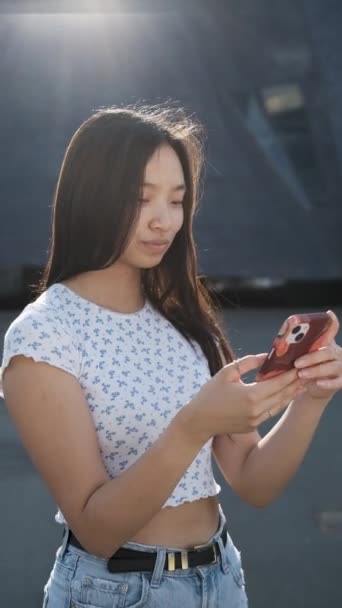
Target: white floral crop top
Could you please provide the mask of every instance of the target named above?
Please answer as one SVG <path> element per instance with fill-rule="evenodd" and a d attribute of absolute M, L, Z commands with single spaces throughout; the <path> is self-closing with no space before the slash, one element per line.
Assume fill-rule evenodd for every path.
<path fill-rule="evenodd" d="M 126 314 L 114 312 L 85 299 L 61 283 L 54 283 L 34 301 L 26 306 L 10 325 L 5 335 L 2 365 L 2 372 L 14 355 L 22 354 L 58 367 L 74 375 L 80 383 L 93 418 L 98 438 L 102 460 L 110 477 L 115 478 L 128 468 L 154 443 L 176 414 L 197 392 L 210 377 L 208 362 L 197 342 L 190 344 L 167 319 L 146 300 L 144 307 L 136 313 Z M 212 466 L 212 437 L 201 449 L 163 506 L 175 506 L 219 493 L 222 489 L 215 481 Z M 58 523 L 65 524 L 65 519 L 59 508 L 55 518 Z M 0 396 L 3 396 L 0 375 Z"/>

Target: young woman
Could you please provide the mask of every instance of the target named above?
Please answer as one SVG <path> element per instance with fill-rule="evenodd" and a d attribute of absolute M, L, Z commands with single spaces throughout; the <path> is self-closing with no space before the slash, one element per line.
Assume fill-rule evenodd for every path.
<path fill-rule="evenodd" d="M 261 365 L 266 354 L 246 356 L 237 361 L 219 323 L 212 299 L 198 276 L 192 225 L 198 199 L 202 157 L 199 125 L 179 111 L 145 107 L 102 109 L 94 114 L 73 134 L 63 160 L 54 198 L 50 256 L 35 298 L 12 323 L 5 334 L 2 372 L 3 392 L 10 415 L 26 449 L 58 505 L 57 522 L 65 526 L 65 534 L 44 592 L 44 607 L 131 608 L 174 606 L 223 608 L 247 606 L 247 601 L 240 555 L 228 533 L 225 516 L 218 499 L 220 489 L 213 476 L 211 458 L 213 454 L 227 482 L 242 499 L 260 508 L 274 501 L 300 465 L 325 408 L 342 384 L 342 350 L 334 341 L 339 324 L 333 312 L 334 327 L 325 347 L 303 358 L 304 368 L 312 376 L 305 380 L 297 369 L 261 383 L 244 383 L 239 377 Z M 257 431 L 259 423 L 287 408 L 276 426 L 262 440 Z"/>

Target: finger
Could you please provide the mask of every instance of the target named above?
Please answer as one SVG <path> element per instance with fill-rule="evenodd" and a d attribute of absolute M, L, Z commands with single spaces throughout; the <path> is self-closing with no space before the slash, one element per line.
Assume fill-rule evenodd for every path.
<path fill-rule="evenodd" d="M 264 421 L 268 418 L 274 417 L 279 414 L 282 410 L 286 409 L 291 401 L 297 396 L 305 391 L 305 388 L 298 379 L 289 387 L 283 390 L 281 394 L 279 394 L 277 398 L 273 397 L 263 404 L 263 408 L 260 414 L 260 420 Z"/>
<path fill-rule="evenodd" d="M 325 363 L 321 363 L 317 365 L 304 369 L 300 369 L 298 372 L 298 377 L 305 379 L 315 379 L 333 376 L 333 377 L 338 376 L 342 374 L 342 361 L 330 361 Z"/>
<path fill-rule="evenodd" d="M 270 410 L 266 412 L 265 412 L 261 415 L 259 421 L 258 419 L 257 426 L 259 426 L 264 422 L 273 418 L 278 415 L 281 411 L 285 409 L 288 406 L 282 406 L 282 407 L 277 409 L 277 411 L 274 411 Z"/>
<path fill-rule="evenodd" d="M 298 376 L 298 370 L 294 368 L 286 372 L 284 372 L 272 378 L 264 380 L 261 382 L 256 382 L 249 384 L 250 390 L 254 393 L 256 400 L 260 400 L 268 398 L 273 395 L 278 393 L 284 388 L 288 385 L 292 383 Z"/>
<path fill-rule="evenodd" d="M 277 416 L 288 407 L 288 402 L 286 402 L 277 407 L 275 407 L 265 412 L 262 413 L 260 417 L 260 421 L 257 422 L 257 426 L 258 426 L 267 420 L 271 419 Z"/>
<path fill-rule="evenodd" d="M 295 360 L 294 364 L 297 369 L 299 369 L 320 363 L 324 361 L 332 361 L 338 358 L 340 348 L 334 340 L 326 346 L 324 346 L 313 352 L 305 355 Z"/>
<path fill-rule="evenodd" d="M 331 339 L 335 338 L 335 337 L 339 331 L 340 327 L 340 323 L 338 318 L 334 312 L 330 310 L 328 310 L 327 313 L 332 319 L 333 320 L 333 324 L 331 329 L 330 330 L 331 335 Z M 329 331 L 328 334 L 329 336 Z"/>
<path fill-rule="evenodd" d="M 326 389 L 329 390 L 336 391 L 342 388 L 342 378 L 340 375 L 339 377 L 332 379 L 328 379 L 328 378 L 320 380 L 317 380 L 316 385 L 320 388 Z"/>
<path fill-rule="evenodd" d="M 339 330 L 340 325 L 339 321 L 337 317 L 333 311 L 329 310 L 328 309 L 327 313 L 330 317 L 332 319 L 332 323 L 331 326 L 327 332 L 324 337 L 324 339 L 322 342 L 322 346 L 324 346 L 328 344 L 335 338 Z"/>
<path fill-rule="evenodd" d="M 277 393 L 272 395 L 265 399 L 260 402 L 260 407 L 258 403 L 257 415 L 261 415 L 268 411 L 275 411 L 279 408 L 283 408 L 283 404 L 287 404 L 297 396 L 299 392 L 303 389 L 303 382 L 297 378 L 294 382 L 287 386 Z"/>
<path fill-rule="evenodd" d="M 229 380 L 234 380 L 240 377 L 248 372 L 260 367 L 266 358 L 268 353 L 262 353 L 255 355 L 248 355 L 244 357 L 237 359 L 225 366 L 224 365 L 225 374 L 227 374 Z"/>

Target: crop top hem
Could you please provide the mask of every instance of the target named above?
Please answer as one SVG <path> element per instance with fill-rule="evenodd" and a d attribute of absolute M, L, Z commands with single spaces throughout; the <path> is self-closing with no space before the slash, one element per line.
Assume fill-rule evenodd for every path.
<path fill-rule="evenodd" d="M 168 499 L 161 508 L 171 507 L 175 507 L 188 503 L 194 502 L 198 500 L 210 497 L 219 495 L 221 492 L 221 487 L 220 485 L 216 483 L 216 489 L 211 492 L 201 493 L 193 497 L 189 498 L 188 498 L 177 503 L 175 503 L 174 499 Z M 175 504 L 170 504 L 172 502 Z"/>

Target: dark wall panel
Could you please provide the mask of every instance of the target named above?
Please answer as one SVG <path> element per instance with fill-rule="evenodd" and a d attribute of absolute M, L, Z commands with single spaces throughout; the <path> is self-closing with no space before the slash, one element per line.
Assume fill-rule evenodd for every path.
<path fill-rule="evenodd" d="M 228 2 L 150 3 L 126 2 L 126 12 L 108 12 L 104 15 L 60 13 L 62 3 L 40 3 L 40 13 L 20 13 L 23 3 L 14 1 L 0 19 L 0 75 L 3 86 L 0 101 L 0 128 L 4 151 L 0 171 L 1 231 L 0 248 L 0 266 L 45 264 L 49 234 L 51 200 L 64 150 L 74 130 L 97 107 L 114 104 L 173 100 L 198 115 L 207 128 L 207 161 L 204 194 L 195 224 L 195 234 L 198 244 L 200 271 L 221 279 L 267 277 L 275 280 L 339 278 L 342 270 L 341 211 L 341 118 L 338 112 L 341 98 L 338 24 L 341 10 L 336 2 L 330 5 L 328 17 L 324 15 L 324 0 L 303 3 L 275 0 L 232 1 Z"/>

